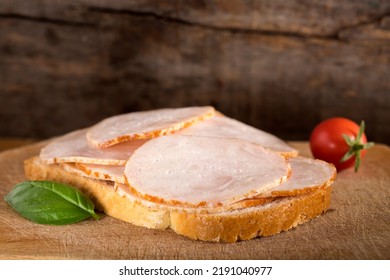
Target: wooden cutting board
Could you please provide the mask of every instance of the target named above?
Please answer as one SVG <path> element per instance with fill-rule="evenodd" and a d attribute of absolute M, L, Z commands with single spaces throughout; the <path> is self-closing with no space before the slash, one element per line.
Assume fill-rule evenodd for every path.
<path fill-rule="evenodd" d="M 357 174 L 350 170 L 340 172 L 334 184 L 331 207 L 329 211 L 317 218 L 292 230 L 274 236 L 229 244 L 220 244 L 190 240 L 176 234 L 170 230 L 151 230 L 134 226 L 107 216 L 98 221 L 90 220 L 67 226 L 48 226 L 35 224 L 22 218 L 7 205 L 3 198 L 15 184 L 25 180 L 23 172 L 23 160 L 38 153 L 42 143 L 38 143 L 20 148 L 5 151 L 0 154 L 0 244 L 0 259 L 7 259 L 390 259 L 390 147 L 378 144 L 369 150 L 361 168 Z M 291 142 L 303 155 L 310 156 L 308 144 L 304 142 Z"/>

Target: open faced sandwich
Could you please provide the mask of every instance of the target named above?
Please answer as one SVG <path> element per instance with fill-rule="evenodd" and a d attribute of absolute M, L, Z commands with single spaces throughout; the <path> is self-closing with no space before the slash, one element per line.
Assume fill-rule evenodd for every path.
<path fill-rule="evenodd" d="M 205 106 L 134 112 L 107 118 L 89 128 L 81 129 L 53 139 L 41 149 L 40 154 L 25 161 L 25 174 L 29 180 L 50 180 L 70 184 L 84 192 L 95 202 L 97 209 L 111 216 L 134 225 L 154 229 L 169 229 L 190 239 L 220 242 L 232 242 L 251 239 L 260 236 L 270 236 L 295 227 L 320 215 L 330 207 L 331 187 L 336 175 L 334 166 L 322 161 L 299 156 L 297 150 L 275 136 L 218 113 L 213 107 Z"/>

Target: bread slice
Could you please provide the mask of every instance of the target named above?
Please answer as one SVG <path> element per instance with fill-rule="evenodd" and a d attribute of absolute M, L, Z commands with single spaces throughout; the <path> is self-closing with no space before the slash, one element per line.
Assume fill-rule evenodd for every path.
<path fill-rule="evenodd" d="M 28 180 L 50 180 L 65 183 L 76 187 L 92 199 L 97 209 L 111 216 L 138 226 L 157 229 L 164 229 L 169 227 L 170 221 L 170 212 L 159 209 L 155 209 L 140 205 L 136 201 L 132 201 L 119 195 L 115 191 L 114 184 L 109 181 L 105 181 L 96 179 L 92 179 L 69 172 L 57 164 L 45 164 L 38 156 L 25 160 L 24 164 L 25 174 Z"/>
<path fill-rule="evenodd" d="M 251 239 L 260 236 L 270 236 L 293 228 L 318 216 L 327 210 L 330 205 L 331 185 L 313 189 L 313 191 L 291 197 L 282 197 L 276 198 L 269 202 L 256 206 L 211 214 L 203 213 L 184 213 L 145 205 L 134 199 L 122 196 L 115 191 L 114 184 L 106 181 L 84 177 L 67 171 L 58 164 L 45 164 L 37 156 L 24 161 L 25 175 L 30 180 L 51 180 L 66 183 L 78 188 L 94 201 L 97 209 L 113 217 L 138 226 L 155 229 L 171 229 L 175 232 L 191 239 L 218 242 L 232 242 Z"/>

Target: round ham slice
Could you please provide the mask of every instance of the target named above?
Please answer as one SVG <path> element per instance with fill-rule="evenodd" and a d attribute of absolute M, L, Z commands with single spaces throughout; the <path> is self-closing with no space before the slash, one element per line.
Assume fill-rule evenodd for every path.
<path fill-rule="evenodd" d="M 92 127 L 87 133 L 87 139 L 92 146 L 104 148 L 122 142 L 137 139 L 147 139 L 175 132 L 196 122 L 204 120 L 215 115 L 215 109 L 209 105 L 202 107 L 191 107 L 171 109 L 163 109 L 130 113 L 126 114 L 118 115 L 105 119 Z"/>
<path fill-rule="evenodd" d="M 87 128 L 69 133 L 57 138 L 52 141 L 40 151 L 40 157 L 44 162 L 48 164 L 64 162 L 76 162 L 97 164 L 116 165 L 124 165 L 128 159 L 133 153 L 134 151 L 146 142 L 146 140 L 139 140 L 122 143 L 106 149 L 93 148 L 89 146 L 86 137 Z"/>
<path fill-rule="evenodd" d="M 290 171 L 290 167 L 285 158 L 279 154 L 242 140 L 176 135 L 170 135 L 152 139 L 135 151 L 126 164 L 125 169 L 125 176 L 131 192 L 144 199 L 165 204 L 198 207 L 212 207 L 230 204 L 245 198 L 250 197 L 276 186 L 287 179 Z"/>
<path fill-rule="evenodd" d="M 289 180 L 270 190 L 260 194 L 255 197 L 269 197 L 288 196 L 292 196 L 301 194 L 312 191 L 315 188 L 324 187 L 332 184 L 336 176 L 336 170 L 333 165 L 323 161 L 309 158 L 299 157 L 289 158 L 291 167 L 291 175 Z"/>
<path fill-rule="evenodd" d="M 206 121 L 197 123 L 178 132 L 179 134 L 183 135 L 200 136 L 222 138 L 240 139 L 254 143 L 281 153 L 288 156 L 296 156 L 299 152 L 276 136 L 243 123 L 237 120 L 224 116 L 216 116 Z"/>
<path fill-rule="evenodd" d="M 119 195 L 125 196 L 131 200 L 135 200 L 146 206 L 174 211 L 191 213 L 195 212 L 200 213 L 218 213 L 226 211 L 230 211 L 240 209 L 261 205 L 272 202 L 281 197 L 292 197 L 310 192 L 317 188 L 326 187 L 333 183 L 337 174 L 334 166 L 324 161 L 301 157 L 289 158 L 289 160 L 291 167 L 291 175 L 288 180 L 271 189 L 252 197 L 241 200 L 231 204 L 214 207 L 190 207 L 171 205 L 149 201 L 139 197 L 130 191 L 127 185 L 120 184 L 116 184 L 116 189 Z"/>

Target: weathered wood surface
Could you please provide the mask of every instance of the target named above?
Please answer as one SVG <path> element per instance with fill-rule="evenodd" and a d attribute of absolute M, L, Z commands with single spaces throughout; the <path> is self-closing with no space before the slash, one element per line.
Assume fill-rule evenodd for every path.
<path fill-rule="evenodd" d="M 311 130 L 320 120 L 337 115 L 366 121 L 369 138 L 377 142 L 390 143 L 390 5 L 390 1 L 370 0 L 364 1 L 338 0 L 316 1 L 161 1 L 89 0 L 69 1 L 29 0 L 0 0 L 0 135 L 41 138 L 63 133 L 84 126 L 90 125 L 107 116 L 125 112 L 158 108 L 211 104 L 224 113 L 252 125 L 271 132 L 285 139 L 307 139 Z"/>
<path fill-rule="evenodd" d="M 34 224 L 20 217 L 8 206 L 4 200 L 0 198 L 0 259 L 386 259 L 390 259 L 390 147 L 383 145 L 377 145 L 368 151 L 360 170 L 356 175 L 352 169 L 339 173 L 334 184 L 330 210 L 317 218 L 292 230 L 270 237 L 257 239 L 230 244 L 219 244 L 197 241 L 192 241 L 169 230 L 152 230 L 134 226 L 107 216 L 98 221 L 90 220 L 67 226 L 47 226 Z M 6 151 L 0 154 L 0 197 L 4 197 L 15 184 L 25 180 L 22 163 L 23 159 L 37 154 L 42 143 Z M 310 156 L 308 144 L 304 142 L 291 142 L 303 156 Z"/>

